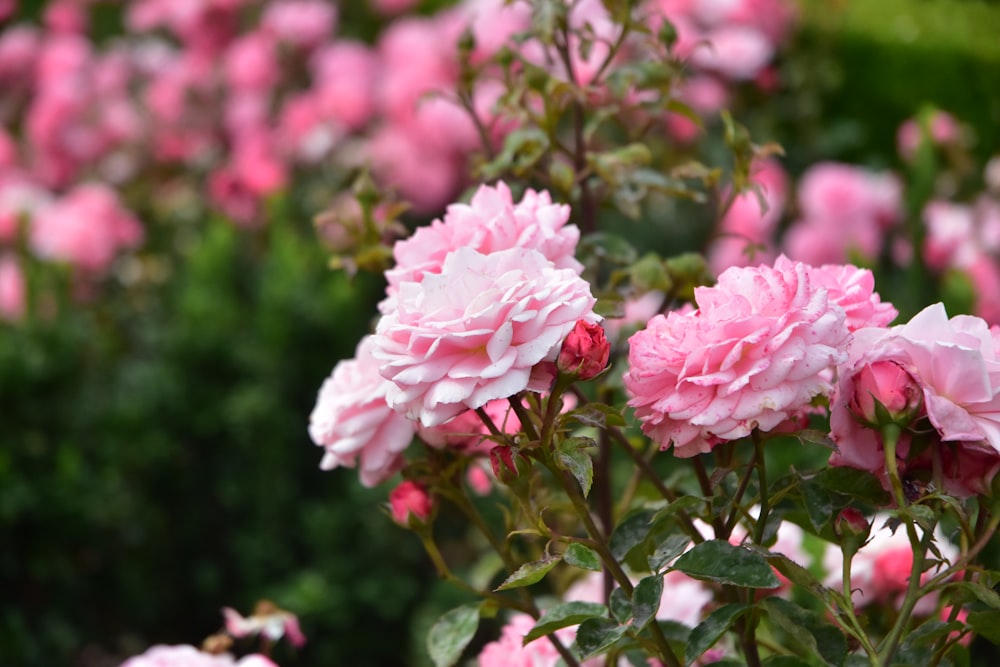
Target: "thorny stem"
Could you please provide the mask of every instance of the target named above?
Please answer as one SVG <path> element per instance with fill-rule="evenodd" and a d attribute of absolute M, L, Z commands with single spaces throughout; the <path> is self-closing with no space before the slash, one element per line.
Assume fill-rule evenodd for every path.
<path fill-rule="evenodd" d="M 481 590 L 474 587 L 452 573 L 444 558 L 430 534 L 420 536 L 425 550 L 428 554 L 441 578 L 460 589 L 480 597 L 492 600 L 502 607 L 530 614 L 532 607 L 509 597 L 501 595 L 489 590 Z"/>
<path fill-rule="evenodd" d="M 755 447 L 755 458 L 759 487 L 759 501 L 760 509 L 755 531 L 754 540 L 755 544 L 762 544 L 767 521 L 770 510 L 769 501 L 769 493 L 766 472 L 766 462 L 763 449 L 763 439 L 758 431 L 754 430 L 751 436 Z"/>
<path fill-rule="evenodd" d="M 873 667 L 878 667 L 877 652 L 861 625 L 854 611 L 851 583 L 851 571 L 854 552 L 849 552 L 845 550 L 843 555 L 842 574 L 842 593 L 845 601 L 841 613 L 845 615 L 851 627 L 845 629 L 849 631 L 853 630 L 852 634 L 862 645 Z"/>
<path fill-rule="evenodd" d="M 696 455 L 691 460 L 703 494 L 705 498 L 706 510 L 706 514 L 711 517 L 712 524 L 717 538 L 722 539 L 728 539 L 728 534 L 725 524 L 723 524 L 721 517 L 715 515 L 712 506 L 712 499 L 714 495 L 714 491 L 710 480 L 701 457 Z"/>
<path fill-rule="evenodd" d="M 732 500 L 732 507 L 729 518 L 725 525 L 725 531 L 724 535 L 716 535 L 721 539 L 728 539 L 732 532 L 741 514 L 741 503 L 751 477 L 755 469 L 759 471 L 759 449 L 755 447 L 753 457 L 748 464 L 745 472 L 742 477 Z M 760 542 L 759 537 L 755 534 L 755 541 Z"/>
<path fill-rule="evenodd" d="M 546 465 L 561 484 L 593 541 L 595 549 L 601 558 L 604 565 L 624 592 L 631 598 L 634 588 L 627 575 L 609 549 L 607 540 L 594 521 L 589 508 L 574 479 L 570 478 L 567 474 L 559 470 L 547 460 Z M 680 667 L 681 663 L 673 653 L 661 629 L 657 623 L 653 622 L 648 626 L 661 658 L 670 667 Z"/>
<path fill-rule="evenodd" d="M 657 490 L 665 500 L 672 503 L 678 500 L 677 494 L 664 484 L 662 480 L 645 457 L 633 447 L 621 430 L 613 426 L 606 425 L 603 430 L 613 440 L 620 445 L 621 449 L 632 459 L 638 469 Z M 696 544 L 705 540 L 686 512 L 677 512 L 678 518 L 684 529 Z M 573 392 L 583 405 L 590 400 L 577 388 L 573 386 Z"/>

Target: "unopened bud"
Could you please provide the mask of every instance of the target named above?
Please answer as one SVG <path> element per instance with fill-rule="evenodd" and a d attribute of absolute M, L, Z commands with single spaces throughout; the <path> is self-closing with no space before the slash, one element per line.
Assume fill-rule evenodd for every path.
<path fill-rule="evenodd" d="M 849 507 L 842 510 L 837 517 L 834 523 L 833 529 L 846 556 L 852 556 L 867 542 L 870 531 L 870 524 L 867 518 L 856 508 Z"/>
<path fill-rule="evenodd" d="M 422 523 L 426 523 L 430 516 L 433 509 L 433 500 L 424 486 L 412 481 L 403 481 L 390 492 L 389 499 L 392 516 L 396 523 L 408 528 L 413 520 Z"/>
<path fill-rule="evenodd" d="M 510 483 L 520 475 L 515 460 L 515 453 L 512 447 L 504 445 L 499 445 L 491 449 L 489 455 L 490 463 L 494 476 L 499 480 L 505 483 Z"/>
<path fill-rule="evenodd" d="M 608 364 L 610 349 L 604 330 L 599 324 L 592 324 L 580 319 L 576 324 L 563 343 L 557 361 L 557 368 L 563 373 L 575 375 L 583 380 L 591 379 L 603 371 Z"/>
<path fill-rule="evenodd" d="M 885 360 L 864 365 L 854 376 L 854 393 L 849 400 L 849 408 L 860 421 L 869 427 L 880 428 L 891 423 L 905 428 L 917 417 L 922 405 L 923 393 L 916 380 L 899 364 L 893 361 Z"/>

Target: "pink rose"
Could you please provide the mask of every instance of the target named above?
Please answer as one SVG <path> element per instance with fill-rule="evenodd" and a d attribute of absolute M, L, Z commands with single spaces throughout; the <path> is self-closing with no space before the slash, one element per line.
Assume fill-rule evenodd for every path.
<path fill-rule="evenodd" d="M 321 0 L 281 0 L 266 4 L 261 20 L 261 28 L 280 40 L 303 49 L 312 49 L 329 40 L 334 28 L 337 17 L 336 7 Z"/>
<path fill-rule="evenodd" d="M 441 425 L 430 427 L 419 427 L 418 432 L 424 442 L 434 447 L 446 446 L 459 451 L 487 453 L 496 443 L 485 438 L 490 432 L 475 410 L 468 410 Z M 498 429 L 505 433 L 514 434 L 520 431 L 521 423 L 506 399 L 497 399 L 486 404 L 483 408 Z"/>
<path fill-rule="evenodd" d="M 446 256 L 440 274 L 426 274 L 420 282 L 400 282 L 396 308 L 382 317 L 376 330 L 374 357 L 382 362 L 381 374 L 392 383 L 385 396 L 392 407 L 427 426 L 439 425 L 467 409 L 476 409 L 495 399 L 510 397 L 526 389 L 537 391 L 546 388 L 533 373 L 542 362 L 554 362 L 561 343 L 581 318 L 594 323 L 600 319 L 592 310 L 595 301 L 588 284 L 571 269 L 558 269 L 539 251 L 526 248 L 513 248 L 485 255 L 465 246 Z"/>
<path fill-rule="evenodd" d="M 710 269 L 717 275 L 731 266 L 744 266 L 773 261 L 773 238 L 786 204 L 788 180 L 780 164 L 774 160 L 765 160 L 754 165 L 750 181 L 759 187 L 759 191 L 749 190 L 737 196 L 719 226 L 718 236 L 709 248 L 707 259 Z M 755 248 L 752 257 L 747 252 L 749 246 L 763 246 Z"/>
<path fill-rule="evenodd" d="M 278 667 L 268 658 L 259 654 L 248 655 L 237 661 L 230 654 L 223 654 L 215 655 L 203 652 L 192 646 L 186 645 L 168 646 L 160 645 L 152 647 L 140 655 L 132 657 L 123 662 L 120 667 Z"/>
<path fill-rule="evenodd" d="M 398 241 L 393 250 L 396 266 L 386 273 L 390 298 L 402 282 L 422 280 L 425 275 L 439 273 L 447 256 L 456 249 L 465 247 L 486 254 L 514 248 L 527 248 L 537 250 L 560 269 L 570 269 L 579 274 L 583 267 L 574 257 L 580 230 L 574 225 L 567 225 L 571 211 L 568 205 L 553 203 L 548 192 L 527 190 L 519 203 L 514 204 L 510 189 L 504 182 L 498 182 L 495 186 L 481 185 L 468 204 L 451 204 L 442 219 L 433 221 L 429 226 L 419 228 L 409 239 Z"/>
<path fill-rule="evenodd" d="M 1000 359 L 997 354 L 1000 341 L 1000 330 L 991 330 L 983 319 L 970 316 L 957 316 L 949 320 L 941 303 L 926 308 L 906 324 L 887 329 L 863 329 L 856 331 L 848 349 L 848 358 L 838 371 L 840 379 L 831 404 L 831 436 L 839 447 L 830 460 L 831 465 L 846 465 L 870 471 L 881 479 L 888 489 L 882 444 L 878 433 L 859 424 L 848 406 L 859 390 L 855 387 L 861 368 L 878 362 L 893 362 L 908 373 L 921 389 L 926 415 L 934 431 L 931 435 L 936 454 L 940 459 L 945 490 L 953 495 L 968 496 L 984 491 L 1000 466 Z M 910 441 L 905 433 L 897 452 L 902 476 L 929 470 L 933 465 L 930 448 L 923 448 L 919 456 L 911 459 L 909 449 Z"/>
<path fill-rule="evenodd" d="M 526 644 L 522 640 L 535 624 L 535 620 L 527 614 L 514 614 L 502 630 L 500 638 L 485 645 L 478 657 L 478 667 L 509 667 L 513 666 L 538 667 L 556 667 L 561 658 L 556 648 L 547 637 L 541 637 Z M 554 633 L 565 647 L 569 647 L 575 639 L 575 629 L 571 627 L 558 630 Z M 603 660 L 594 659 L 583 664 L 587 665 L 603 664 Z"/>
<path fill-rule="evenodd" d="M 598 324 L 594 324 L 581 320 L 576 324 L 563 343 L 556 361 L 557 368 L 562 372 L 572 374 L 583 380 L 589 380 L 603 371 L 607 366 L 610 353 L 610 346 L 605 335 L 604 329 Z"/>
<path fill-rule="evenodd" d="M 36 212 L 30 227 L 29 243 L 33 251 L 40 257 L 47 260 L 68 262 L 90 272 L 102 272 L 108 268 L 117 253 L 124 249 L 135 247 L 142 241 L 144 233 L 140 223 L 121 204 L 115 191 L 102 183 L 78 185 L 61 199 Z"/>
<path fill-rule="evenodd" d="M 362 43 L 344 39 L 339 39 L 333 43 L 322 47 L 310 59 L 310 70 L 315 92 L 321 110 L 325 116 L 351 129 L 360 129 L 374 114 L 377 59 L 371 48 Z"/>
<path fill-rule="evenodd" d="M 412 518 L 422 523 L 427 521 L 433 509 L 433 499 L 428 493 L 425 487 L 417 483 L 408 480 L 400 483 L 390 492 L 389 499 L 392 517 L 397 524 L 406 527 Z"/>
<path fill-rule="evenodd" d="M 414 435 L 414 424 L 389 408 L 386 402 L 386 391 L 389 385 L 379 374 L 380 363 L 372 357 L 373 341 L 369 335 L 359 342 L 354 359 L 340 361 L 321 388 L 316 405 L 310 417 L 309 433 L 314 443 L 327 449 L 320 468 L 330 469 L 340 466 L 353 467 L 358 465 L 362 485 L 373 486 L 386 480 L 402 466 L 402 453 L 409 445 Z"/>
<path fill-rule="evenodd" d="M 922 391 L 914 378 L 899 364 L 893 361 L 875 361 L 860 368 L 854 376 L 855 392 L 848 402 L 849 408 L 855 417 L 870 426 L 878 429 L 883 418 L 879 411 L 885 409 L 885 417 L 892 422 L 905 426 L 909 424 L 922 406 Z"/>
<path fill-rule="evenodd" d="M 844 359 L 848 333 L 845 311 L 829 298 L 827 291 L 811 282 L 809 266 L 780 258 L 775 267 L 730 268 L 720 276 L 717 286 L 696 288 L 697 310 L 655 316 L 646 328 L 630 338 L 629 367 L 623 381 L 644 431 L 665 449 L 673 445 L 676 456 L 686 457 L 710 451 L 716 443 L 746 436 L 755 428 L 768 432 L 808 407 L 813 397 L 831 390 L 830 370 Z"/>
<path fill-rule="evenodd" d="M 852 332 L 861 328 L 887 326 L 899 313 L 891 303 L 881 302 L 881 298 L 874 290 L 874 277 L 871 271 L 851 265 L 824 265 L 811 268 L 810 273 L 812 284 L 816 287 L 826 289 L 830 300 L 845 310 L 847 329 Z M 788 260 L 780 257 L 777 265 Z"/>

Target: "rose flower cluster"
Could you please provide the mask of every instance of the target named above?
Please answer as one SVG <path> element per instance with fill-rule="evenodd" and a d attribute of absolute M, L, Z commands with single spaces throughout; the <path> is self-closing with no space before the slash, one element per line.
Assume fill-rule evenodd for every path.
<path fill-rule="evenodd" d="M 545 391 L 553 380 L 562 343 L 577 326 L 595 325 L 599 321 L 589 283 L 579 276 L 583 267 L 574 257 L 580 230 L 568 223 L 570 207 L 552 202 L 548 193 L 528 190 L 517 204 L 505 183 L 481 187 L 468 204 L 452 204 L 443 217 L 394 246 L 395 267 L 387 273 L 387 297 L 379 306 L 382 315 L 374 334 L 361 340 L 355 358 L 339 362 L 322 389 L 311 418 L 310 433 L 314 442 L 327 450 L 321 467 L 358 466 L 362 483 L 372 486 L 390 477 L 403 463 L 402 455 L 419 429 L 428 443 L 446 442 L 449 422 L 464 433 L 470 426 L 462 414 L 479 408 L 496 410 L 492 403 L 526 391 Z"/>

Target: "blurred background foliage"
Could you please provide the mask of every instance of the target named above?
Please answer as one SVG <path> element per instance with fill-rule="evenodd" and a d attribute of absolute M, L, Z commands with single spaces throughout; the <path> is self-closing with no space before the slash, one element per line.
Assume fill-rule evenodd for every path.
<path fill-rule="evenodd" d="M 428 623 L 458 598 L 438 583 L 416 540 L 383 516 L 384 489 L 362 489 L 352 470 L 319 471 L 320 450 L 309 442 L 305 429 L 317 389 L 337 359 L 352 356 L 355 343 L 367 328 L 382 287 L 378 281 L 331 272 L 305 211 L 277 201 L 264 230 L 248 234 L 219 219 L 198 226 L 166 264 L 166 278 L 137 290 L 108 284 L 111 297 L 82 308 L 61 308 L 53 319 L 0 328 L 0 591 L 0 657 L 10 665 L 109 665 L 154 643 L 195 643 L 221 626 L 220 606 L 249 610 L 258 598 L 269 598 L 299 614 L 310 642 L 294 657 L 282 646 L 276 658 L 285 665 L 393 665 L 426 663 L 421 641 Z M 744 99 L 733 111 L 760 138 L 781 142 L 792 174 L 820 159 L 838 159 L 880 166 L 895 164 L 895 129 L 927 103 L 951 112 L 975 131 L 977 156 L 984 160 L 1000 143 L 1000 4 L 973 0 L 804 0 L 802 29 L 781 64 L 785 90 L 769 100 Z M 361 2 L 343 2 L 343 32 L 371 40 L 380 24 Z M 113 11 L 102 17 L 107 35 L 114 31 L 116 18 Z M 26 2 L 23 11 L 36 14 L 41 2 Z"/>

